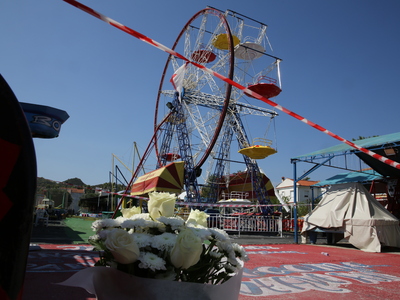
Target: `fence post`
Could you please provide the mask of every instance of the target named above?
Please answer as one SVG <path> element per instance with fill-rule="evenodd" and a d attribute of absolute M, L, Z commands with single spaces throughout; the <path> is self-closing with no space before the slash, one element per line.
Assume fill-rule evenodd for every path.
<path fill-rule="evenodd" d="M 278 231 L 281 238 L 283 236 L 283 232 L 282 219 L 283 221 L 282 214 L 279 218 L 278 223 Z"/>
<path fill-rule="evenodd" d="M 237 224 L 238 230 L 238 235 L 240 238 L 241 228 L 241 215 L 239 215 L 238 218 L 238 226 Z"/>

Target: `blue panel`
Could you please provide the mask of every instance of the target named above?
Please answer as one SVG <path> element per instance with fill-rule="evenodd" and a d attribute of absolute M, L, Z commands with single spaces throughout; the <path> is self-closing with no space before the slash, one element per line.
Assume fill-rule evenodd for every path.
<path fill-rule="evenodd" d="M 58 137 L 62 124 L 70 117 L 65 111 L 61 110 L 51 107 L 46 106 L 19 102 L 24 112 L 31 131 L 32 137 L 45 138 L 53 138 Z"/>

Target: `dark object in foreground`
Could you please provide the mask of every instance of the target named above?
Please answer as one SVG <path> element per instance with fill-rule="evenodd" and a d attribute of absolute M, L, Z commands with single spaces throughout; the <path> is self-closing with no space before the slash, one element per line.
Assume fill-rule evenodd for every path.
<path fill-rule="evenodd" d="M 30 240 L 33 218 L 34 197 L 36 189 L 36 158 L 30 130 L 23 111 L 13 92 L 0 74 L 0 166 L 0 234 L 3 241 L 0 245 L 0 299 L 21 299 Z"/>

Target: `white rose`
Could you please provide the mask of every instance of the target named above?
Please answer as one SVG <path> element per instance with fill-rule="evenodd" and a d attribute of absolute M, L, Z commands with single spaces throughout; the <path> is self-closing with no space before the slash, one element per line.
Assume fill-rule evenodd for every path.
<path fill-rule="evenodd" d="M 130 207 L 132 208 L 127 208 L 121 209 L 121 212 L 124 218 L 130 218 L 135 215 L 141 213 L 141 208 L 139 207 Z"/>
<path fill-rule="evenodd" d="M 205 212 L 195 209 L 197 210 L 191 210 L 191 211 L 186 222 L 187 224 L 200 225 L 204 227 L 207 227 L 207 220 L 208 216 Z"/>
<path fill-rule="evenodd" d="M 202 240 L 197 236 L 195 234 L 190 228 L 186 228 L 179 233 L 175 244 L 171 252 L 170 257 L 172 264 L 177 268 L 181 268 L 186 269 L 194 265 L 199 261 L 202 250 Z"/>
<path fill-rule="evenodd" d="M 122 229 L 114 229 L 108 232 L 105 244 L 108 250 L 110 250 L 116 261 L 122 264 L 127 264 L 135 262 L 138 259 L 140 252 L 139 248 L 134 239 L 133 236 L 126 231 Z"/>
<path fill-rule="evenodd" d="M 160 216 L 169 217 L 173 217 L 175 208 L 176 196 L 172 194 L 165 192 L 153 192 L 149 194 L 148 208 L 150 216 L 155 220 L 159 218 Z"/>

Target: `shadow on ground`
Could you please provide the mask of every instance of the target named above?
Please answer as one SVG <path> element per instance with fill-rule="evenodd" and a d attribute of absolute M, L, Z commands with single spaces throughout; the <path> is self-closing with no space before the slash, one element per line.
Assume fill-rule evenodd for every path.
<path fill-rule="evenodd" d="M 31 243 L 44 244 L 88 244 L 88 237 L 94 233 L 90 230 L 91 221 L 79 220 L 72 220 L 68 219 L 64 220 L 49 221 L 48 226 L 39 225 L 37 226 L 33 226 L 31 236 Z"/>

